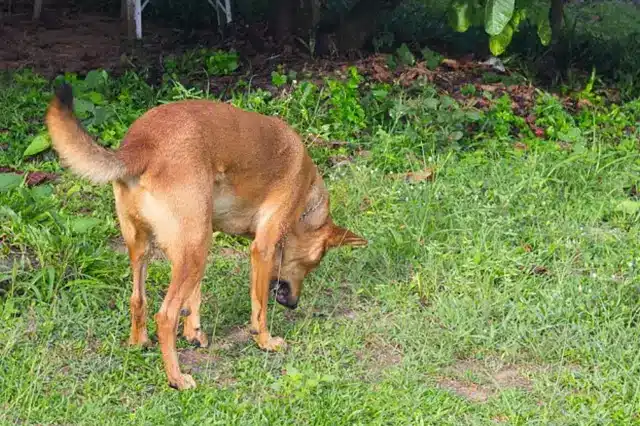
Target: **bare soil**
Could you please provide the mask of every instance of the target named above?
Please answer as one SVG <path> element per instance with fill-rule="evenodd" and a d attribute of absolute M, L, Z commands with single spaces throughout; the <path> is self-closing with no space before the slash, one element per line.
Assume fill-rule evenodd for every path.
<path fill-rule="evenodd" d="M 440 387 L 448 390 L 461 397 L 473 402 L 484 402 L 494 395 L 505 389 L 516 389 L 528 392 L 533 390 L 533 383 L 529 377 L 531 373 L 546 371 L 551 367 L 535 365 L 506 364 L 492 359 L 487 361 L 469 360 L 460 360 L 445 370 L 445 374 L 436 381 Z"/>

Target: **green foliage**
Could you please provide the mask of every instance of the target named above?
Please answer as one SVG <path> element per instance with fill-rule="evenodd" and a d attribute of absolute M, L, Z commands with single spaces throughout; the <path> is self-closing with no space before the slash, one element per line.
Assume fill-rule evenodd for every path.
<path fill-rule="evenodd" d="M 40 133 L 34 137 L 29 145 L 25 150 L 23 154 L 24 157 L 27 157 L 38 154 L 48 149 L 51 145 L 51 141 L 49 137 L 48 133 Z"/>
<path fill-rule="evenodd" d="M 515 0 L 485 0 L 485 19 L 484 24 L 485 30 L 489 35 L 494 36 L 500 35 L 512 19 L 514 12 Z"/>
<path fill-rule="evenodd" d="M 483 25 L 484 30 L 489 36 L 489 46 L 493 55 L 498 56 L 504 53 L 511 42 L 514 34 L 522 23 L 529 19 L 536 27 L 541 43 L 546 46 L 551 41 L 551 30 L 548 15 L 550 0 L 519 1 L 511 0 L 453 0 L 449 8 L 448 13 L 449 24 L 456 32 L 465 32 L 472 26 Z"/>
<path fill-rule="evenodd" d="M 577 143 L 583 141 L 581 129 L 577 126 L 573 117 L 567 113 L 562 105 L 556 97 L 546 94 L 537 98 L 537 104 L 534 110 L 537 117 L 536 124 L 545 130 L 546 136 L 552 139 L 570 143 Z"/>
<path fill-rule="evenodd" d="M 23 177 L 19 175 L 12 173 L 0 173 L 0 192 L 5 192 L 17 187 L 22 183 Z"/>
<path fill-rule="evenodd" d="M 491 52 L 494 56 L 498 56 L 505 52 L 507 48 L 511 42 L 513 35 L 514 30 L 510 23 L 507 23 L 500 34 L 490 36 L 489 46 Z"/>
<path fill-rule="evenodd" d="M 399 60 L 400 64 L 407 66 L 412 66 L 415 62 L 415 58 L 413 54 L 405 43 L 404 43 L 397 49 L 396 53 Z"/>
<path fill-rule="evenodd" d="M 450 11 L 448 15 L 449 24 L 456 32 L 465 32 L 472 26 L 474 18 L 475 12 L 474 8 L 477 3 L 464 0 L 453 0 L 450 5 Z"/>
<path fill-rule="evenodd" d="M 421 51 L 422 56 L 426 64 L 429 69 L 434 69 L 438 67 L 442 61 L 443 56 L 425 46 Z"/>
<path fill-rule="evenodd" d="M 277 71 L 273 71 L 271 74 L 272 80 L 272 84 L 278 88 L 286 84 L 287 80 L 287 76 Z"/>
<path fill-rule="evenodd" d="M 495 137 L 501 140 L 508 140 L 520 131 L 530 135 L 531 133 L 526 124 L 525 119 L 519 116 L 513 111 L 511 98 L 506 93 L 499 98 L 495 99 L 492 107 L 488 113 L 487 119 L 487 123 Z"/>
<path fill-rule="evenodd" d="M 355 67 L 348 68 L 348 75 L 347 80 L 343 82 L 331 79 L 327 80 L 327 84 L 328 90 L 327 94 L 331 107 L 329 111 L 329 116 L 333 122 L 331 126 L 331 134 L 333 138 L 344 139 L 358 133 L 365 125 L 365 112 L 360 102 L 358 89 L 362 79 Z"/>
<path fill-rule="evenodd" d="M 239 61 L 237 52 L 233 51 L 217 51 L 208 56 L 205 63 L 207 72 L 211 75 L 228 75 L 236 71 L 239 66 Z"/>
<path fill-rule="evenodd" d="M 239 65 L 239 60 L 238 53 L 233 50 L 227 51 L 218 50 L 216 51 L 204 48 L 193 49 L 180 56 L 170 55 L 164 60 L 165 79 L 177 79 L 178 75 L 184 78 L 196 78 L 204 74 L 210 76 L 215 76 L 230 75 L 238 69 Z"/>
<path fill-rule="evenodd" d="M 103 70 L 90 71 L 84 79 L 80 79 L 76 74 L 69 73 L 59 76 L 55 79 L 54 84 L 59 84 L 63 81 L 72 85 L 74 97 L 74 111 L 85 127 L 95 127 L 99 128 L 113 118 L 113 110 L 108 104 L 107 100 L 111 95 L 112 86 L 107 72 Z"/>

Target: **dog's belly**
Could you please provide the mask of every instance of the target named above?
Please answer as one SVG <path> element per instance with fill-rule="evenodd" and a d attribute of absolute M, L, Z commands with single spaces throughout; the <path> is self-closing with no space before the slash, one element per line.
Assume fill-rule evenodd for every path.
<path fill-rule="evenodd" d="M 214 230 L 236 235 L 249 235 L 253 234 L 255 230 L 254 221 L 256 210 L 247 205 L 244 201 L 232 193 L 225 192 L 214 195 L 213 204 L 213 211 L 212 224 Z"/>

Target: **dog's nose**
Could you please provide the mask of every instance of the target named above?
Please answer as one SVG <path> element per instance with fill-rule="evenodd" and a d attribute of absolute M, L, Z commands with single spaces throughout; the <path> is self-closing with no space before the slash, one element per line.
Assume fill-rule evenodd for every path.
<path fill-rule="evenodd" d="M 283 305 L 290 309 L 296 309 L 298 305 L 298 297 L 290 296 L 289 296 L 287 300 L 287 303 Z"/>
<path fill-rule="evenodd" d="M 291 286 L 289 282 L 285 280 L 271 280 L 270 285 L 271 290 L 275 292 L 275 297 L 277 302 L 286 307 L 291 309 L 295 309 L 298 304 L 298 297 L 293 296 L 291 293 Z"/>

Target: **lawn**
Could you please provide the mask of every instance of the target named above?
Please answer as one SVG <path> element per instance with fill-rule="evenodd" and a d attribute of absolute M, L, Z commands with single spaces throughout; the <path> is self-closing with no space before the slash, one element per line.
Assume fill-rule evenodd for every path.
<path fill-rule="evenodd" d="M 3 75 L 0 91 L 0 344 L 0 419 L 3 424 L 297 424 L 301 425 L 408 424 L 640 424 L 640 284 L 636 272 L 640 258 L 640 156 L 638 152 L 640 98 L 617 104 L 609 102 L 601 85 L 565 97 L 531 89 L 524 79 L 502 85 L 499 79 L 465 86 L 455 93 L 446 93 L 420 77 L 406 86 L 384 84 L 349 68 L 321 83 L 276 72 L 270 92 L 240 80 L 224 97 L 240 107 L 282 117 L 299 130 L 327 180 L 335 219 L 370 240 L 368 248 L 335 250 L 307 280 L 299 308 L 291 312 L 271 302 L 270 331 L 286 339 L 290 347 L 282 353 L 260 352 L 246 331 L 250 313 L 248 241 L 220 234 L 215 236 L 203 285 L 203 325 L 213 344 L 198 350 L 179 340 L 181 366 L 199 383 L 195 390 L 178 392 L 167 386 L 157 345 L 145 350 L 127 347 L 131 275 L 119 236 L 110 186 L 92 186 L 61 168 L 44 135 L 43 115 L 54 84 L 26 70 Z M 117 77 L 95 70 L 85 77 L 60 76 L 76 88 L 77 111 L 86 126 L 106 146 L 116 147 L 130 123 L 152 105 L 182 98 L 216 97 L 206 85 L 176 83 L 169 75 L 161 85 L 151 86 L 133 72 Z M 158 309 L 171 272 L 160 252 L 150 266 L 147 288 L 151 313 Z M 155 324 L 150 321 L 150 334 L 155 340 Z"/>

